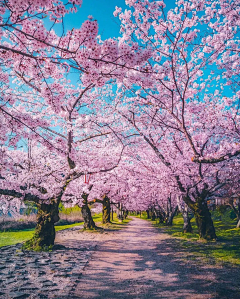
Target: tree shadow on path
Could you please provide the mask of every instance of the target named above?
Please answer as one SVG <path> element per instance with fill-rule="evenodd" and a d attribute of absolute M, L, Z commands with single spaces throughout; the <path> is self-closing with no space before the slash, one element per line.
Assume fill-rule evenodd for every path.
<path fill-rule="evenodd" d="M 74 298 L 93 298 L 97 299 L 104 298 L 109 298 L 113 299 L 122 298 L 132 299 L 141 298 L 234 298 L 240 298 L 240 273 L 239 268 L 218 267 L 213 265 L 202 264 L 187 255 L 186 249 L 182 248 L 179 240 L 161 234 L 146 221 L 136 219 L 128 227 L 119 233 L 118 237 L 112 240 L 100 243 L 89 265 L 84 273 L 77 287 Z"/>

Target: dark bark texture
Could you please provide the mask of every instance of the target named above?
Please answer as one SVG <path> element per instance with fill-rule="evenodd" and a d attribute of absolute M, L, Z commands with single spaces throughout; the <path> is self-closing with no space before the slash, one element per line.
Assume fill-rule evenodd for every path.
<path fill-rule="evenodd" d="M 103 214 L 102 217 L 102 222 L 103 224 L 110 223 L 111 223 L 110 216 L 111 218 L 111 209 L 110 200 L 107 195 L 104 195 L 103 198 L 102 202 L 103 206 L 102 213 Z"/>
<path fill-rule="evenodd" d="M 182 202 L 181 202 L 179 197 L 177 197 L 178 207 L 178 208 L 182 214 L 184 222 L 183 227 L 183 233 L 192 233 L 193 231 L 191 223 L 191 219 L 195 216 L 193 214 L 188 207 L 186 203 Z"/>
<path fill-rule="evenodd" d="M 87 229 L 95 229 L 96 227 L 95 222 L 93 220 L 90 209 L 88 205 L 89 204 L 84 204 L 82 207 L 82 216 L 84 220 L 84 228 Z"/>
<path fill-rule="evenodd" d="M 38 251 L 47 250 L 51 249 L 54 244 L 55 236 L 55 229 L 54 225 L 58 220 L 59 222 L 59 203 L 52 200 L 51 204 L 37 204 L 38 209 L 37 218 L 37 223 L 34 234 L 33 238 L 28 241 L 24 244 L 23 248 Z"/>
<path fill-rule="evenodd" d="M 170 208 L 172 209 L 168 212 L 168 215 L 166 219 L 166 225 L 171 226 L 172 226 L 173 222 L 173 219 L 176 214 L 178 210 L 178 206 L 176 206 L 175 209 Z"/>
<path fill-rule="evenodd" d="M 147 219 L 151 219 L 150 218 L 149 210 L 146 210 L 147 215 Z"/>
<path fill-rule="evenodd" d="M 96 227 L 95 222 L 93 220 L 90 209 L 88 205 L 88 194 L 84 193 L 82 195 L 83 201 L 83 205 L 81 210 L 83 219 L 84 219 L 84 228 L 87 229 L 95 229 Z"/>
<path fill-rule="evenodd" d="M 236 228 L 240 228 L 240 218 L 238 218 L 238 220 Z"/>
<path fill-rule="evenodd" d="M 238 198 L 238 203 L 235 205 L 232 198 L 231 200 L 230 198 L 229 204 L 233 210 L 237 217 L 237 224 L 236 228 L 240 228 L 240 198 Z"/>
<path fill-rule="evenodd" d="M 200 197 L 196 199 L 196 203 L 194 205 L 193 210 L 200 238 L 201 238 L 209 240 L 216 239 L 216 235 L 214 226 L 209 209 L 208 210 L 207 202 Z"/>
<path fill-rule="evenodd" d="M 124 210 L 123 212 L 123 216 L 125 220 L 126 219 L 128 215 L 128 210 Z"/>
<path fill-rule="evenodd" d="M 192 219 L 189 215 L 188 211 L 183 211 L 182 214 L 184 222 L 183 228 L 183 232 L 186 233 L 192 233 L 193 231 L 191 223 L 191 219 Z"/>
<path fill-rule="evenodd" d="M 156 220 L 156 212 L 154 208 L 151 208 L 150 213 L 151 220 L 154 221 Z"/>

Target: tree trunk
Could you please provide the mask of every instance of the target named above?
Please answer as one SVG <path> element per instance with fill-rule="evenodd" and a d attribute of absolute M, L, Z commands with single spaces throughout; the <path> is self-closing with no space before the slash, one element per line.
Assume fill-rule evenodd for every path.
<path fill-rule="evenodd" d="M 169 215 L 166 221 L 166 225 L 171 226 L 172 226 L 173 222 L 173 219 L 176 214 L 178 210 L 178 206 L 176 206 L 173 212 L 172 209 L 169 211 Z"/>
<path fill-rule="evenodd" d="M 117 216 L 120 221 L 123 221 L 122 206 L 121 202 L 120 204 L 119 202 L 117 212 Z"/>
<path fill-rule="evenodd" d="M 93 220 L 90 209 L 88 205 L 87 200 L 86 202 L 82 202 L 84 203 L 82 207 L 82 210 L 81 210 L 84 221 L 84 228 L 87 229 L 95 229 L 96 227 L 95 222 Z"/>
<path fill-rule="evenodd" d="M 237 222 L 238 220 L 236 228 L 240 228 L 240 198 L 238 198 L 238 202 L 237 217 Z"/>
<path fill-rule="evenodd" d="M 185 233 L 192 233 L 193 231 L 191 223 L 191 217 L 189 217 L 189 212 L 188 214 L 187 208 L 185 211 L 185 208 L 182 212 L 183 220 L 184 220 L 183 231 Z"/>
<path fill-rule="evenodd" d="M 240 228 L 240 201 L 238 205 L 237 216 L 237 224 L 236 228 Z"/>
<path fill-rule="evenodd" d="M 193 217 L 192 213 L 190 216 L 189 211 L 189 209 L 187 204 L 183 201 L 182 202 L 180 196 L 177 196 L 176 198 L 178 206 L 178 208 L 181 213 L 183 217 L 184 222 L 183 229 L 183 233 L 192 233 L 193 231 L 191 223 L 191 220 Z"/>
<path fill-rule="evenodd" d="M 108 195 L 104 195 L 102 203 L 103 204 L 102 217 L 102 222 L 103 224 L 110 223 L 111 223 L 110 218 L 111 208 L 110 203 L 110 199 L 106 196 Z"/>
<path fill-rule="evenodd" d="M 52 200 L 51 204 L 37 204 L 38 209 L 37 216 L 37 223 L 34 234 L 33 238 L 26 242 L 23 246 L 24 249 L 26 249 L 38 251 L 47 250 L 51 249 L 54 244 L 55 236 L 55 230 L 54 223 L 55 223 L 60 220 L 59 219 L 59 203 L 58 203 L 53 200 Z"/>
<path fill-rule="evenodd" d="M 154 221 L 156 220 L 156 215 L 154 210 L 152 210 L 151 215 L 151 220 Z"/>
<path fill-rule="evenodd" d="M 239 201 L 237 205 L 237 207 L 235 207 L 233 201 L 230 202 L 230 205 L 237 217 L 237 224 L 236 228 L 240 228 L 240 199 L 238 199 Z"/>
<path fill-rule="evenodd" d="M 240 219 L 238 219 L 238 222 L 236 228 L 240 228 Z"/>
<path fill-rule="evenodd" d="M 150 219 L 149 210 L 146 210 L 147 215 L 147 219 Z"/>
<path fill-rule="evenodd" d="M 192 201 L 190 197 L 183 197 L 184 202 L 188 205 L 191 210 L 193 211 L 198 229 L 199 234 L 200 238 L 203 238 L 209 240 L 216 239 L 217 237 L 215 231 L 214 225 L 211 216 L 211 214 L 208 208 L 206 200 L 206 196 L 204 194 L 205 190 L 204 189 L 203 195 L 196 198 L 196 202 Z"/>
<path fill-rule="evenodd" d="M 164 217 L 162 213 L 160 211 L 159 213 L 159 217 L 158 215 L 159 219 L 159 224 L 163 224 L 164 222 Z"/>
<path fill-rule="evenodd" d="M 203 238 L 209 240 L 215 239 L 217 238 L 216 235 L 215 230 L 211 216 L 211 214 L 208 208 L 207 204 L 205 200 L 201 200 L 201 198 L 198 198 L 195 204 L 194 213 L 194 214 L 198 228 L 200 238 Z"/>

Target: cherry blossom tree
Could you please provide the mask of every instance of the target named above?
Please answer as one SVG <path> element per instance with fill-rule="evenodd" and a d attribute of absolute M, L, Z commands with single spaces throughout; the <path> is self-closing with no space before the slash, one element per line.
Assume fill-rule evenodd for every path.
<path fill-rule="evenodd" d="M 210 213 L 207 207 L 207 198 L 213 194 L 228 181 L 227 172 L 231 165 L 239 162 L 235 159 L 239 154 L 239 113 L 238 109 L 239 95 L 238 88 L 239 64 L 239 1 L 201 1 L 177 1 L 175 8 L 167 11 L 163 1 L 134 1 L 126 1 L 130 8 L 124 12 L 117 8 L 114 15 L 119 15 L 121 23 L 122 39 L 132 45 L 136 42 L 152 54 L 146 65 L 137 71 L 128 72 L 123 81 L 118 84 L 118 99 L 119 111 L 150 146 L 175 182 L 175 186 L 185 202 L 194 212 L 199 229 L 200 236 L 206 238 L 212 238 L 216 237 Z M 214 179 L 210 179 L 209 173 Z"/>
<path fill-rule="evenodd" d="M 142 52 L 136 53 L 138 47 L 119 44 L 116 40 L 110 39 L 103 42 L 98 36 L 98 27 L 97 22 L 91 18 L 85 21 L 79 29 L 75 29 L 65 32 L 61 36 L 57 36 L 53 29 L 55 23 L 59 23 L 66 13 L 74 12 L 82 1 L 70 1 L 65 4 L 58 1 L 5 1 L 2 6 L 2 35 L 0 49 L 0 58 L 2 62 L 1 115 L 2 134 L 1 141 L 2 150 L 1 161 L 1 185 L 0 194 L 7 196 L 11 196 L 38 203 L 39 216 L 36 234 L 28 245 L 33 247 L 40 248 L 52 245 L 55 237 L 54 224 L 58 218 L 58 206 L 66 190 L 73 181 L 88 173 L 104 172 L 113 169 L 119 163 L 124 145 L 118 138 L 113 124 L 117 122 L 115 114 L 109 116 L 106 101 L 98 96 L 104 93 L 104 88 L 100 91 L 104 84 L 123 76 L 124 72 L 123 67 L 140 64 L 145 60 L 146 55 Z M 29 170 L 28 178 L 34 173 L 26 167 L 25 157 L 18 153 L 19 162 L 15 159 L 13 165 L 9 166 L 13 160 L 9 148 L 16 149 L 27 140 L 33 140 L 35 151 L 41 146 L 45 156 L 53 155 L 50 160 L 52 164 L 62 157 L 62 163 L 56 165 L 58 174 L 55 179 L 52 171 L 45 175 L 46 165 L 41 165 L 37 182 L 32 178 L 30 183 L 18 179 L 15 173 L 24 173 Z M 74 69 L 78 74 L 80 84 L 73 83 L 65 78 Z M 52 23 L 50 30 L 46 29 L 44 18 L 48 18 Z M 53 181 L 45 181 L 48 176 L 53 176 Z"/>
<path fill-rule="evenodd" d="M 12 196 L 27 200 L 34 201 L 38 207 L 38 221 L 35 236 L 27 245 L 36 248 L 53 245 L 55 235 L 54 224 L 58 219 L 58 206 L 65 192 L 75 192 L 73 181 L 78 179 L 87 173 L 91 174 L 108 171 L 116 167 L 120 160 L 124 145 L 115 137 L 114 132 L 122 129 L 117 120 L 116 116 L 108 109 L 106 104 L 99 95 L 99 90 L 93 88 L 90 83 L 87 87 L 81 86 L 77 88 L 69 85 L 62 79 L 58 82 L 48 83 L 50 93 L 45 89 L 39 97 L 38 91 L 34 92 L 33 98 L 39 98 L 38 105 L 29 107 L 27 103 L 17 102 L 17 108 L 35 116 L 37 124 L 33 131 L 25 126 L 23 132 L 18 138 L 25 136 L 32 139 L 32 145 L 35 149 L 30 151 L 34 156 L 29 157 L 26 152 L 12 151 L 6 150 L 2 152 L 1 186 L 0 193 L 4 195 Z M 16 148 L 18 139 L 14 136 L 14 141 L 10 140 Z"/>

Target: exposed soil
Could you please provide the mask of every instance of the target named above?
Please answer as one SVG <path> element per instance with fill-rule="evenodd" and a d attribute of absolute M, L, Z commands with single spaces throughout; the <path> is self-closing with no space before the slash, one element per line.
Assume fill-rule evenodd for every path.
<path fill-rule="evenodd" d="M 240 268 L 230 268 L 213 265 L 208 265 L 203 262 L 188 256 L 180 246 L 179 240 L 162 233 L 148 222 L 142 219 L 134 218 L 126 227 L 119 231 L 100 233 L 81 233 L 72 237 L 83 240 L 95 241 L 98 245 L 90 260 L 89 264 L 85 268 L 82 276 L 71 298 L 92 298 L 96 299 L 101 298 L 107 299 L 124 298 L 128 299 L 135 298 L 205 298 L 240 298 Z M 68 243 L 70 236 L 66 235 L 66 240 Z M 61 243 L 65 240 L 61 239 Z"/>

